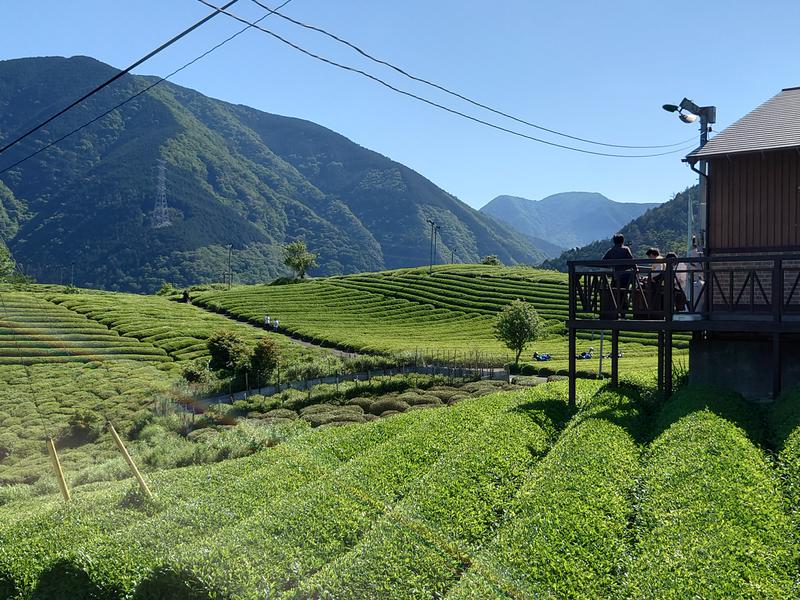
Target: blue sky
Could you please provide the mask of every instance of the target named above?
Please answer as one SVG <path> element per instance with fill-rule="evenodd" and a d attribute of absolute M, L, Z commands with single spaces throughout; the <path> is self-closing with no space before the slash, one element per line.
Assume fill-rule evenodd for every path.
<path fill-rule="evenodd" d="M 659 108 L 664 103 L 677 103 L 686 95 L 699 104 L 716 104 L 719 130 L 785 87 L 800 85 L 799 2 L 790 1 L 709 1 L 691 4 L 638 1 L 540 1 L 406 0 L 398 3 L 381 0 L 293 0 L 284 10 L 285 14 L 324 28 L 405 69 L 526 120 L 574 135 L 612 143 L 637 145 L 668 144 L 697 136 L 697 126 L 684 124 Z M 558 192 L 575 190 L 598 191 L 618 201 L 663 201 L 696 180 L 677 154 L 654 158 L 624 159 L 588 156 L 532 142 L 481 126 L 393 93 L 357 75 L 334 69 L 300 54 L 259 32 L 251 30 L 175 77 L 172 81 L 224 100 L 320 123 L 363 145 L 410 166 L 476 209 L 501 193 L 537 199 Z M 211 10 L 194 0 L 139 0 L 123 3 L 103 0 L 4 2 L 0 59 L 53 55 L 87 55 L 123 68 Z M 501 119 L 401 77 L 317 35 L 270 16 L 263 25 L 312 50 L 383 77 L 402 88 L 509 127 L 556 142 L 571 142 Z M 221 14 L 206 25 L 138 69 L 139 74 L 165 75 L 242 27 Z M 253 20 L 264 12 L 249 0 L 241 0 L 230 9 Z"/>

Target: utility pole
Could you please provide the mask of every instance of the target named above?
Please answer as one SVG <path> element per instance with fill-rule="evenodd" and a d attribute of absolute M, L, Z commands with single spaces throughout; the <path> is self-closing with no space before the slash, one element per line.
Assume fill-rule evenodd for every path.
<path fill-rule="evenodd" d="M 74 287 L 74 267 L 75 265 L 74 260 L 71 264 L 71 272 L 70 283 L 70 287 Z"/>
<path fill-rule="evenodd" d="M 451 250 L 451 257 L 450 264 L 454 264 L 454 252 L 455 251 Z"/>
<path fill-rule="evenodd" d="M 431 235 L 430 252 L 429 275 L 432 275 L 433 258 L 434 250 L 434 237 L 436 225 L 434 221 L 430 219 L 425 220 L 431 227 Z"/>
<path fill-rule="evenodd" d="M 232 285 L 232 264 L 231 260 L 232 256 L 232 244 L 228 244 L 228 251 L 229 249 L 228 258 L 228 290 L 230 290 Z"/>
<path fill-rule="evenodd" d="M 438 234 L 440 230 L 440 226 L 436 224 L 434 228 L 433 245 L 433 263 L 438 265 Z"/>

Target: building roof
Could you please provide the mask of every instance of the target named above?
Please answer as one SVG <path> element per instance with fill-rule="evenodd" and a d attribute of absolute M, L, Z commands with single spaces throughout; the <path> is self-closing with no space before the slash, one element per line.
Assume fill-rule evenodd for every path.
<path fill-rule="evenodd" d="M 691 162 L 706 158 L 734 154 L 800 147 L 800 87 L 785 89 L 719 133 L 702 148 L 694 151 L 686 157 Z"/>

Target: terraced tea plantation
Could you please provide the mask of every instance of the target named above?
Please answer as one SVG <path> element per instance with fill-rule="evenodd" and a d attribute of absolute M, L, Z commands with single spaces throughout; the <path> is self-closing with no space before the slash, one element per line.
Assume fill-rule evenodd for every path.
<path fill-rule="evenodd" d="M 260 324 L 266 314 L 278 318 L 282 330 L 322 343 L 363 351 L 404 352 L 458 357 L 465 362 L 478 353 L 499 365 L 508 360 L 510 352 L 494 338 L 492 328 L 497 312 L 517 297 L 530 302 L 547 323 L 549 337 L 533 345 L 530 350 L 551 353 L 555 359 L 549 366 L 558 369 L 567 366 L 567 345 L 563 327 L 568 315 L 567 282 L 563 274 L 522 267 L 487 267 L 472 265 L 437 266 L 432 277 L 423 269 L 409 269 L 322 279 L 294 285 L 237 287 L 230 291 L 212 291 L 193 294 L 193 301 L 199 305 Z M 653 335 L 628 332 L 621 335 L 626 358 L 621 369 L 652 369 L 656 352 Z M 599 350 L 599 338 L 583 335 L 586 345 Z M 687 339 L 676 340 L 676 348 L 687 348 Z"/>
<path fill-rule="evenodd" d="M 109 329 L 104 325 L 51 302 L 36 294 L 4 292 L 0 296 L 0 365 L 15 364 L 20 365 L 50 363 L 87 362 L 107 359 L 158 362 L 171 362 L 172 360 L 163 349 Z"/>
<path fill-rule="evenodd" d="M 284 360 L 287 364 L 326 355 L 325 351 L 304 347 L 290 341 L 286 337 L 251 327 L 189 305 L 167 300 L 163 297 L 116 293 L 93 292 L 89 294 L 47 294 L 47 299 L 58 306 L 99 325 L 128 339 L 132 338 L 156 347 L 164 354 L 177 361 L 208 357 L 206 340 L 216 332 L 223 329 L 234 331 L 246 340 L 253 342 L 262 337 L 268 337 L 279 345 Z"/>
<path fill-rule="evenodd" d="M 630 385 L 616 390 L 581 381 L 579 411 L 571 415 L 565 401 L 566 386 L 561 381 L 524 392 L 509 392 L 463 400 L 445 408 L 404 413 L 369 423 L 313 430 L 252 456 L 208 466 L 166 471 L 151 476 L 155 502 L 140 501 L 125 481 L 77 491 L 70 506 L 55 498 L 0 506 L 0 597 L 17 598 L 477 598 L 796 598 L 798 575 L 798 502 L 800 418 L 797 397 L 786 396 L 772 410 L 746 404 L 741 398 L 709 389 L 684 389 L 659 408 L 651 402 L 648 389 Z M 761 445 L 768 438 L 780 451 L 780 462 L 770 461 Z"/>

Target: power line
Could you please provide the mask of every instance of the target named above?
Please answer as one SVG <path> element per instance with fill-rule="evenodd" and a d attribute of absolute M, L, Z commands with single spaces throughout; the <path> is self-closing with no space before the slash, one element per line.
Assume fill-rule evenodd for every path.
<path fill-rule="evenodd" d="M 238 21 L 252 26 L 300 52 L 317 60 L 347 71 L 359 74 L 395 92 L 412 98 L 450 113 L 494 129 L 501 131 L 526 139 L 551 146 L 591 155 L 622 158 L 640 158 L 657 157 L 684 151 L 688 148 L 681 148 L 664 152 L 633 155 L 601 152 L 579 148 L 546 140 L 498 125 L 460 111 L 399 88 L 378 77 L 359 69 L 342 64 L 314 53 L 286 39 L 274 32 L 260 26 L 222 8 L 217 7 L 206 0 L 197 0 L 203 4 L 215 9 Z"/>
<path fill-rule="evenodd" d="M 133 100 L 197 62 L 240 35 L 254 26 L 249 24 L 238 31 L 164 77 L 158 79 L 138 92 L 132 95 L 85 123 L 49 143 L 12 164 L 0 170 L 0 175 L 10 170 L 54 146 L 62 141 L 103 118 L 109 114 Z M 283 8 L 294 0 L 286 0 L 275 9 L 277 10 Z M 269 17 L 271 13 L 267 13 L 253 23 L 256 24 Z"/>
<path fill-rule="evenodd" d="M 608 147 L 630 149 L 651 149 L 668 148 L 685 145 L 694 139 L 694 137 L 676 143 L 660 145 L 629 145 L 606 143 L 571 135 L 533 123 L 482 103 L 444 86 L 423 78 L 411 74 L 402 68 L 372 55 L 356 45 L 320 27 L 308 24 L 280 13 L 276 9 L 271 13 L 285 20 L 304 28 L 315 31 L 349 47 L 371 61 L 385 66 L 403 75 L 408 78 L 432 87 L 465 101 L 473 105 L 530 127 L 566 138 L 591 144 Z M 259 0 L 250 0 L 265 10 L 271 10 Z"/>
<path fill-rule="evenodd" d="M 126 74 L 187 35 L 238 1 L 239 0 L 231 0 L 221 8 L 214 7 L 214 12 L 210 14 L 175 36 L 129 66 L 125 69 L 117 73 L 113 76 L 56 113 L 5 145 L 0 150 L 1 154 L 79 104 L 106 87 Z"/>

